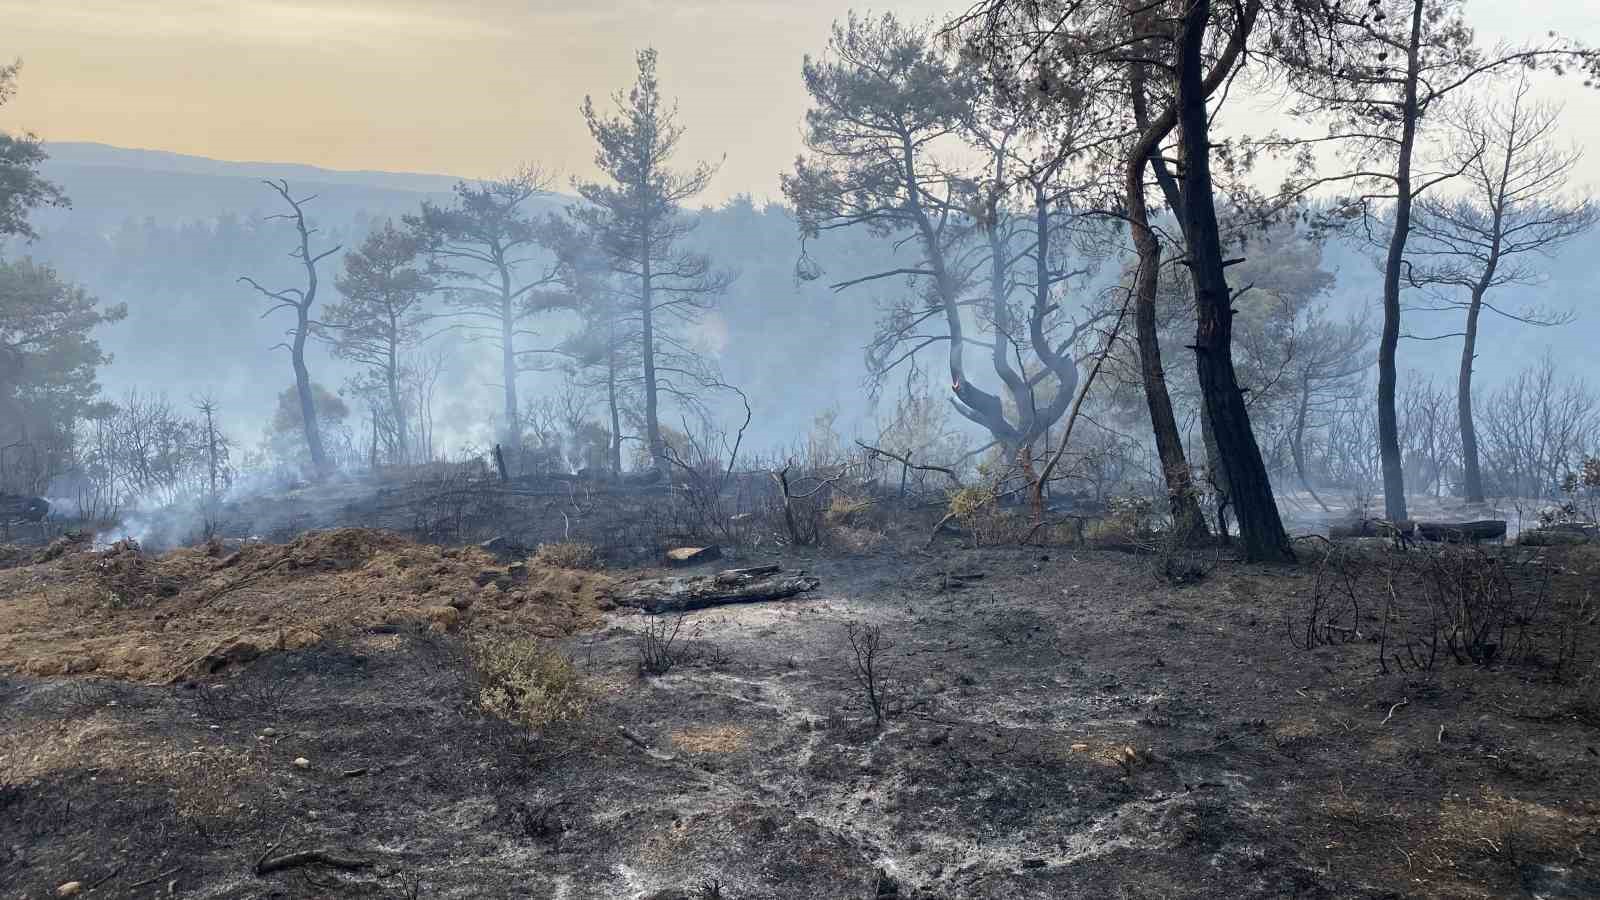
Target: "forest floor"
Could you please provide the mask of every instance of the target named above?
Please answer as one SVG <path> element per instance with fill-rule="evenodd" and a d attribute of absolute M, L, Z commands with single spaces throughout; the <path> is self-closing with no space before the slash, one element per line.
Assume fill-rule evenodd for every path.
<path fill-rule="evenodd" d="M 94 897 L 727 898 L 1461 898 L 1600 897 L 1600 678 L 1553 675 L 1550 659 L 1471 667 L 1442 657 L 1427 671 L 1379 671 L 1376 606 L 1355 612 L 1350 642 L 1296 648 L 1314 602 L 1335 579 L 1311 560 L 1283 568 L 1217 562 L 1195 583 L 1176 587 L 1154 574 L 1149 557 L 1077 548 L 969 548 L 954 537 L 927 548 L 925 530 L 861 553 L 791 550 L 715 562 L 711 568 L 773 562 L 817 576 L 820 588 L 788 600 L 648 617 L 612 606 L 611 589 L 646 572 L 587 572 L 413 544 L 383 533 L 348 530 L 308 534 L 287 545 L 194 548 L 158 558 L 70 545 L 0 573 L 0 900 L 75 893 Z M 582 714 L 532 730 L 484 713 L 472 647 L 535 633 L 570 656 L 583 697 Z M 1593 547 L 1540 551 L 1554 617 L 1593 630 L 1586 592 L 1600 583 L 1600 554 Z M 874 658 L 888 717 L 878 726 L 856 673 L 857 641 L 875 627 L 887 646 Z M 641 650 L 680 627 L 664 674 L 641 674 Z M 1379 596 L 1394 573 L 1377 562 L 1343 582 Z"/>

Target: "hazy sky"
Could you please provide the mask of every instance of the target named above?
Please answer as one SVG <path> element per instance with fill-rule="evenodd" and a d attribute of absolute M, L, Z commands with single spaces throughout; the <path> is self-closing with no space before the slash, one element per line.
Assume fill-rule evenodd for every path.
<path fill-rule="evenodd" d="M 648 44 L 659 48 L 664 89 L 680 99 L 685 136 L 680 163 L 728 157 L 706 200 L 716 201 L 739 192 L 776 197 L 778 173 L 791 167 L 806 99 L 798 74 L 802 55 L 823 48 L 830 23 L 853 6 L 848 0 L 692 0 L 688 2 L 513 0 L 0 0 L 0 56 L 25 59 L 20 95 L 0 115 L 0 128 L 28 128 L 47 140 L 80 140 L 238 160 L 306 163 L 333 168 L 431 172 L 477 177 L 501 174 L 528 160 L 566 174 L 589 175 L 592 149 L 578 109 L 586 92 L 603 99 L 632 81 L 634 51 Z M 1585 12 L 1589 0 L 1526 0 L 1471 5 L 1484 38 L 1536 36 L 1551 27 L 1600 45 L 1600 18 Z M 1565 128 L 1574 141 L 1600 148 L 1600 95 L 1569 80 L 1548 92 L 1566 101 Z M 965 0 L 920 0 L 872 7 L 918 18 L 944 15 Z M 1600 185 L 1600 149 L 1586 160 L 1585 179 Z"/>

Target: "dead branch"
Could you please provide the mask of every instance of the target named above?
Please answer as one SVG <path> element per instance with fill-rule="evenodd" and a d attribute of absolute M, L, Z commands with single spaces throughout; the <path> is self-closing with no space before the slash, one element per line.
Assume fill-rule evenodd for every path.
<path fill-rule="evenodd" d="M 264 857 L 258 860 L 254 868 L 255 873 L 258 877 L 277 871 L 311 865 L 321 865 L 344 870 L 355 870 L 367 868 L 374 864 L 369 860 L 343 856 L 328 850 L 314 849 L 295 852 L 271 858 Z"/>
<path fill-rule="evenodd" d="M 900 463 L 909 470 L 936 472 L 941 473 L 949 477 L 957 489 L 961 489 L 963 485 L 958 475 L 951 469 L 945 467 L 916 464 L 912 463 L 909 456 L 902 456 L 867 444 L 857 439 L 854 443 L 859 447 L 868 452 L 870 458 L 884 457 Z"/>
<path fill-rule="evenodd" d="M 184 867 L 178 866 L 163 872 L 159 872 L 155 875 L 148 878 L 131 884 L 127 886 L 130 889 L 144 886 L 155 883 L 162 879 L 180 872 Z"/>

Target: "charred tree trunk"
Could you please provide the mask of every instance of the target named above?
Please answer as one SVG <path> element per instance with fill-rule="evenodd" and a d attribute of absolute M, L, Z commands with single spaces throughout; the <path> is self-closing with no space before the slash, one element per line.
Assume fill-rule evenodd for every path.
<path fill-rule="evenodd" d="M 504 410 L 506 429 L 505 441 L 511 447 L 520 451 L 522 441 L 517 383 L 517 363 L 515 345 L 515 312 L 512 294 L 511 275 L 508 264 L 502 259 L 496 259 L 501 283 L 500 316 Z M 516 456 L 521 459 L 520 452 Z"/>
<path fill-rule="evenodd" d="M 670 479 L 670 465 L 660 431 L 658 416 L 659 402 L 656 377 L 653 309 L 652 274 L 649 242 L 646 238 L 641 255 L 641 292 L 640 303 L 641 325 L 641 354 L 643 374 L 644 406 L 647 442 L 653 463 L 663 480 Z"/>
<path fill-rule="evenodd" d="M 309 372 L 304 359 L 305 339 L 302 334 L 296 336 L 292 346 L 292 365 L 296 380 L 296 391 L 303 421 L 303 428 L 312 465 L 319 476 L 327 474 L 329 467 L 314 404 L 314 397 Z"/>
<path fill-rule="evenodd" d="M 1386 517 L 1392 522 L 1407 519 L 1403 462 L 1400 447 L 1396 404 L 1397 370 L 1396 356 L 1400 331 L 1400 290 L 1405 251 L 1410 232 L 1413 195 L 1411 171 L 1418 116 L 1418 79 L 1424 0 L 1413 0 L 1412 22 L 1407 54 L 1407 66 L 1401 114 L 1402 126 L 1396 169 L 1394 223 L 1385 263 L 1383 304 L 1384 318 L 1378 353 L 1378 422 L 1380 453 L 1384 481 Z"/>
<path fill-rule="evenodd" d="M 1144 181 L 1145 169 L 1150 158 L 1158 155 L 1160 139 L 1170 131 L 1171 125 L 1153 128 L 1147 122 L 1144 67 L 1136 66 L 1133 71 L 1132 98 L 1137 121 L 1146 131 L 1127 163 L 1124 188 L 1132 235 L 1138 261 L 1133 288 L 1133 298 L 1136 340 L 1140 362 L 1140 372 L 1158 456 L 1168 493 L 1170 511 L 1177 527 L 1205 533 L 1206 526 L 1193 483 L 1193 473 L 1185 454 L 1167 386 L 1158 336 L 1155 308 L 1163 247 L 1150 225 Z M 1174 191 L 1169 193 L 1169 203 L 1177 212 L 1181 204 Z"/>
<path fill-rule="evenodd" d="M 403 465 L 410 462 L 408 443 L 408 424 L 399 389 L 399 371 L 397 342 L 398 324 L 397 318 L 391 315 L 388 348 L 387 385 L 395 431 L 395 463 Z"/>
<path fill-rule="evenodd" d="M 617 364 L 615 338 L 613 333 L 608 341 L 607 386 L 607 400 L 610 419 L 611 433 L 608 448 L 608 464 L 612 479 L 620 479 L 622 472 L 621 449 L 622 440 L 620 404 L 617 381 Z"/>
<path fill-rule="evenodd" d="M 1458 377 L 1458 414 L 1463 462 L 1463 492 L 1466 503 L 1485 503 L 1472 403 L 1472 382 L 1478 324 L 1481 309 L 1482 293 L 1475 291 L 1469 307 Z"/>
<path fill-rule="evenodd" d="M 306 275 L 306 287 L 272 291 L 247 276 L 240 276 L 239 281 L 248 285 L 271 302 L 268 313 L 280 309 L 292 309 L 297 317 L 288 346 L 295 378 L 295 388 L 309 456 L 317 478 L 329 474 L 329 466 L 318 423 L 310 375 L 305 360 L 305 347 L 314 325 L 311 314 L 315 303 L 318 287 L 317 263 L 341 249 L 338 245 L 319 254 L 312 255 L 309 236 L 316 230 L 308 226 L 302 207 L 311 197 L 296 200 L 290 192 L 287 181 L 263 181 L 274 190 L 290 208 L 291 212 L 267 217 L 271 220 L 287 220 L 295 226 L 299 242 L 290 255 L 301 262 Z"/>
<path fill-rule="evenodd" d="M 1238 520 L 1246 558 L 1259 563 L 1294 559 L 1234 371 L 1231 352 L 1232 293 L 1227 283 L 1209 163 L 1209 122 L 1203 52 L 1211 0 L 1191 0 L 1185 11 L 1179 57 L 1177 114 L 1182 146 L 1183 225 L 1195 290 L 1198 323 L 1195 348 L 1200 385 L 1231 495 L 1230 503 Z M 1235 27 L 1247 32 L 1252 22 L 1240 21 Z"/>

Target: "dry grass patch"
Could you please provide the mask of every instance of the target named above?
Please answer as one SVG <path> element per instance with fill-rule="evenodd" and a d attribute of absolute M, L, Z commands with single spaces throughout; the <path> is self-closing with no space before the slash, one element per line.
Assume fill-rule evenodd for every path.
<path fill-rule="evenodd" d="M 696 753 L 734 753 L 749 747 L 750 731 L 746 728 L 729 724 L 724 724 L 672 732 L 671 739 L 674 745 L 687 752 Z"/>
<path fill-rule="evenodd" d="M 540 544 L 531 560 L 536 564 L 556 568 L 576 570 L 597 570 L 603 567 L 598 551 L 591 543 L 572 541 L 565 541 L 556 543 Z"/>
<path fill-rule="evenodd" d="M 505 565 L 477 547 L 447 548 L 417 544 L 392 533 L 354 528 L 307 533 L 287 544 L 248 543 L 236 549 L 215 543 L 154 555 L 128 543 L 98 552 L 79 542 L 50 559 L 0 571 L 0 669 L 48 676 L 92 671 L 102 676 L 158 683 L 186 675 L 186 667 L 233 647 L 239 660 L 275 650 L 303 646 L 332 629 L 387 631 L 414 622 L 478 634 L 499 632 L 556 639 L 600 624 L 599 607 L 612 580 L 598 573 L 541 564 Z"/>

